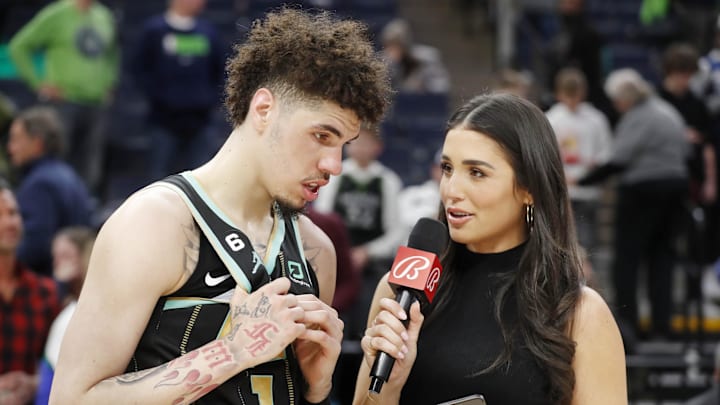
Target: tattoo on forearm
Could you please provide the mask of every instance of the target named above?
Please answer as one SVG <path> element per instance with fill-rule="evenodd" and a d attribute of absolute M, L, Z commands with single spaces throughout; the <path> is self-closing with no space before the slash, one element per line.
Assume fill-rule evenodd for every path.
<path fill-rule="evenodd" d="M 205 355 L 205 359 L 210 362 L 209 366 L 211 369 L 223 364 L 232 362 L 233 358 L 229 351 L 224 342 L 218 340 L 204 347 L 199 350 Z"/>
<path fill-rule="evenodd" d="M 160 373 L 161 379 L 153 388 L 158 388 L 170 386 L 182 386 L 186 389 L 183 394 L 172 401 L 173 405 L 185 404 L 190 403 L 205 395 L 221 384 L 211 383 L 213 376 L 212 372 L 203 371 L 192 362 L 201 356 L 207 361 L 210 369 L 233 362 L 233 357 L 228 349 L 222 341 L 216 341 L 206 346 L 188 353 L 184 356 L 175 359 L 164 365 L 155 368 L 122 375 L 112 378 L 116 383 L 125 385 L 139 383 Z"/>
<path fill-rule="evenodd" d="M 258 353 L 263 351 L 270 342 L 272 335 L 268 336 L 267 334 L 274 332 L 276 333 L 280 330 L 273 324 L 268 322 L 264 322 L 256 325 L 251 329 L 245 329 L 244 332 L 255 341 L 245 347 L 250 352 L 251 356 L 256 357 Z"/>
<path fill-rule="evenodd" d="M 169 364 L 166 364 L 155 368 L 137 371 L 137 372 L 128 373 L 115 377 L 111 380 L 119 384 L 124 385 L 133 384 L 141 381 L 152 376 L 160 373 L 166 370 Z"/>
<path fill-rule="evenodd" d="M 182 357 L 171 361 L 167 366 L 167 373 L 163 374 L 163 379 L 155 385 L 155 388 L 166 386 L 175 386 L 182 385 L 187 391 L 173 401 L 173 405 L 185 403 L 189 403 L 203 396 L 220 385 L 216 383 L 210 383 L 213 378 L 212 373 L 204 372 L 193 366 L 192 361 L 197 358 L 202 354 L 206 360 L 215 361 L 209 364 L 210 369 L 222 363 L 232 362 L 232 358 L 222 342 L 217 341 L 207 346 L 193 351 Z"/>
<path fill-rule="evenodd" d="M 200 237 L 198 228 L 192 220 L 191 222 L 182 226 L 186 237 L 186 243 L 184 247 L 184 264 L 183 269 L 188 275 L 192 274 L 198 262 L 199 254 Z"/>

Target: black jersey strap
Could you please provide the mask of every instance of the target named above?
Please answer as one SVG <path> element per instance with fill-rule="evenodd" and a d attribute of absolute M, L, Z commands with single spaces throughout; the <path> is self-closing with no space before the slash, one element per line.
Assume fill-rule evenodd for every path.
<path fill-rule="evenodd" d="M 195 220 L 238 285 L 242 286 L 248 293 L 270 282 L 270 276 L 260 257 L 255 251 L 249 239 L 244 233 L 219 216 L 208 204 L 196 189 L 189 174 L 185 173 L 170 176 L 162 180 L 165 185 L 175 189 L 187 205 Z"/>

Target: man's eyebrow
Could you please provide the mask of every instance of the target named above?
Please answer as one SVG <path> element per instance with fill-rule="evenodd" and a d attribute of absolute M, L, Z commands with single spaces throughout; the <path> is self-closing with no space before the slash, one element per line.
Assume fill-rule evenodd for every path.
<path fill-rule="evenodd" d="M 328 124 L 318 124 L 314 127 L 319 128 L 332 133 L 338 137 L 341 138 L 342 136 L 339 130 L 333 126 Z"/>

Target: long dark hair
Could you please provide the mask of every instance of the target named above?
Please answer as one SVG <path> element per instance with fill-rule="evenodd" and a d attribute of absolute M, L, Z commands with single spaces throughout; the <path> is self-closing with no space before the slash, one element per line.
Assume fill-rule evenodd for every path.
<path fill-rule="evenodd" d="M 515 173 L 517 187 L 525 188 L 533 196 L 534 220 L 518 270 L 500 281 L 499 293 L 495 298 L 494 314 L 501 326 L 505 348 L 490 366 L 478 373 L 487 373 L 510 362 L 513 337 L 517 333 L 548 376 L 550 385 L 550 399 L 555 403 L 570 403 L 575 381 L 572 362 L 576 347 L 570 336 L 574 312 L 579 300 L 583 278 L 564 172 L 554 132 L 544 115 L 536 106 L 517 96 L 506 94 L 484 94 L 474 98 L 458 109 L 448 121 L 447 130 L 460 128 L 484 134 L 494 140 L 504 151 Z M 460 244 L 450 241 L 442 260 L 444 269 L 438 297 L 429 309 L 428 322 L 439 316 L 456 288 L 456 252 Z M 519 309 L 517 324 L 509 325 L 501 316 L 504 305 L 513 296 Z M 441 206 L 440 220 L 447 222 Z"/>

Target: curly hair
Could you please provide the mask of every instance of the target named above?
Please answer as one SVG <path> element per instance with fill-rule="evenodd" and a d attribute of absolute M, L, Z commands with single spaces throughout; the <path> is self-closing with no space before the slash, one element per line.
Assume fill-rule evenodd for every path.
<path fill-rule="evenodd" d="M 245 119 L 253 93 L 262 86 L 291 99 L 306 101 L 330 101 L 345 109 L 353 110 L 361 120 L 376 124 L 381 120 L 389 102 L 391 90 L 386 65 L 379 56 L 368 39 L 367 28 L 357 21 L 336 19 L 331 13 L 324 11 L 313 14 L 295 9 L 284 8 L 267 14 L 265 18 L 254 22 L 246 40 L 234 46 L 235 54 L 227 64 L 228 81 L 225 91 L 225 103 L 231 123 L 235 126 L 240 125 Z"/>

